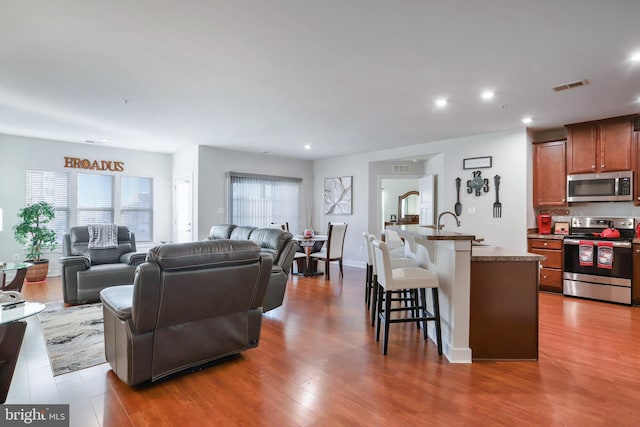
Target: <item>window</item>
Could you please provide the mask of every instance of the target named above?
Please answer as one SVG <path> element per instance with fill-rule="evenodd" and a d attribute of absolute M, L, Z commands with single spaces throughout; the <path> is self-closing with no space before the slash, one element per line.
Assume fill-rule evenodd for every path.
<path fill-rule="evenodd" d="M 299 194 L 300 178 L 293 178 L 246 174 L 228 172 L 229 181 L 230 215 L 230 222 L 239 225 L 250 225 L 260 227 L 268 227 L 271 222 L 283 223 L 288 221 L 291 232 L 298 232 L 299 204 Z"/>
<path fill-rule="evenodd" d="M 110 175 L 86 174 L 77 173 L 77 219 L 76 223 L 80 225 L 100 223 L 114 223 L 113 188 L 114 177 Z"/>
<path fill-rule="evenodd" d="M 56 217 L 48 226 L 57 233 L 57 242 L 61 245 L 64 234 L 69 231 L 70 226 L 100 223 L 117 223 L 128 227 L 134 233 L 137 241 L 153 241 L 153 178 L 130 177 L 102 174 L 92 174 L 73 172 L 60 172 L 33 170 L 26 170 L 26 205 L 44 201 L 54 206 Z M 115 212 L 119 212 L 117 218 Z"/>
<path fill-rule="evenodd" d="M 153 235 L 153 196 L 152 194 L 153 182 L 152 178 L 130 177 L 121 177 L 120 202 L 120 224 L 127 226 L 135 235 L 137 241 L 152 241 Z"/>
<path fill-rule="evenodd" d="M 69 186 L 69 174 L 65 172 L 58 172 L 31 170 L 26 170 L 26 206 L 43 201 L 47 202 L 53 206 L 55 210 L 55 218 L 49 224 L 49 228 L 55 231 L 57 236 L 57 241 L 60 245 L 64 235 L 69 228 L 70 219 L 68 198 Z"/>

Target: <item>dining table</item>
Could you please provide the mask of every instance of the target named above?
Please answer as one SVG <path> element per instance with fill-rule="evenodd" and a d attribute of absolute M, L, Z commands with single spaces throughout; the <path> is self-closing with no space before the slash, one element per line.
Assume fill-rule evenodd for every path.
<path fill-rule="evenodd" d="M 325 272 L 317 270 L 317 260 L 311 258 L 311 254 L 315 253 L 320 251 L 325 243 L 328 239 L 328 235 L 317 235 L 315 234 L 311 236 L 294 235 L 293 240 L 296 241 L 305 255 L 305 257 L 299 257 L 295 259 L 298 266 L 298 271 L 293 273 L 294 275 L 309 276 L 321 275 Z"/>

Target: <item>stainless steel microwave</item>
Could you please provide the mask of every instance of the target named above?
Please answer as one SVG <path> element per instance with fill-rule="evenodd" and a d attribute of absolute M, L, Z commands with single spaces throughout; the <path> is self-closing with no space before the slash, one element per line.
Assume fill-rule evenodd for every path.
<path fill-rule="evenodd" d="M 590 174 L 576 174 L 567 176 L 567 202 L 573 202 L 617 201 L 633 201 L 633 173 L 630 171 L 622 171 L 620 172 L 613 172 Z"/>

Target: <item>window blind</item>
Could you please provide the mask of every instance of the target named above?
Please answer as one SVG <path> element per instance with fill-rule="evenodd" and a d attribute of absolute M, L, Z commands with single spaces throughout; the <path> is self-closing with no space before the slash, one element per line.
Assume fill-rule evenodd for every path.
<path fill-rule="evenodd" d="M 56 232 L 57 242 L 61 244 L 64 234 L 69 228 L 69 174 L 65 172 L 57 172 L 37 170 L 26 170 L 26 206 L 43 201 L 47 202 L 53 206 L 55 210 L 55 217 L 47 226 Z"/>
<path fill-rule="evenodd" d="M 113 190 L 113 185 L 114 177 L 111 175 L 83 174 L 77 174 L 77 224 L 82 225 L 96 223 L 114 223 Z"/>
<path fill-rule="evenodd" d="M 271 222 L 281 223 L 288 222 L 291 233 L 298 233 L 299 203 L 299 190 L 301 179 L 271 176 L 244 174 L 229 172 L 228 174 L 230 184 L 229 195 L 230 201 L 229 206 L 231 222 L 238 225 L 248 225 L 260 227 L 268 227 Z"/>
<path fill-rule="evenodd" d="M 120 199 L 120 223 L 128 227 L 135 235 L 137 241 L 153 241 L 153 182 L 152 178 L 134 177 L 126 177 L 122 176 L 120 183 Z"/>

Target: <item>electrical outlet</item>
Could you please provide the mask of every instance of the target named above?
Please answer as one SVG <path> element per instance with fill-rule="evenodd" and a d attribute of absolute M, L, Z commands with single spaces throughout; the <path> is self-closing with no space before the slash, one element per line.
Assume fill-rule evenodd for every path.
<path fill-rule="evenodd" d="M 218 210 L 218 214 L 225 214 L 225 208 L 223 207 L 219 207 Z"/>
<path fill-rule="evenodd" d="M 471 214 L 475 214 L 476 212 L 476 208 L 474 207 L 468 207 L 468 213 Z"/>
<path fill-rule="evenodd" d="M 15 254 L 14 252 L 13 257 L 13 261 L 19 261 L 19 256 L 20 258 L 19 254 Z"/>

